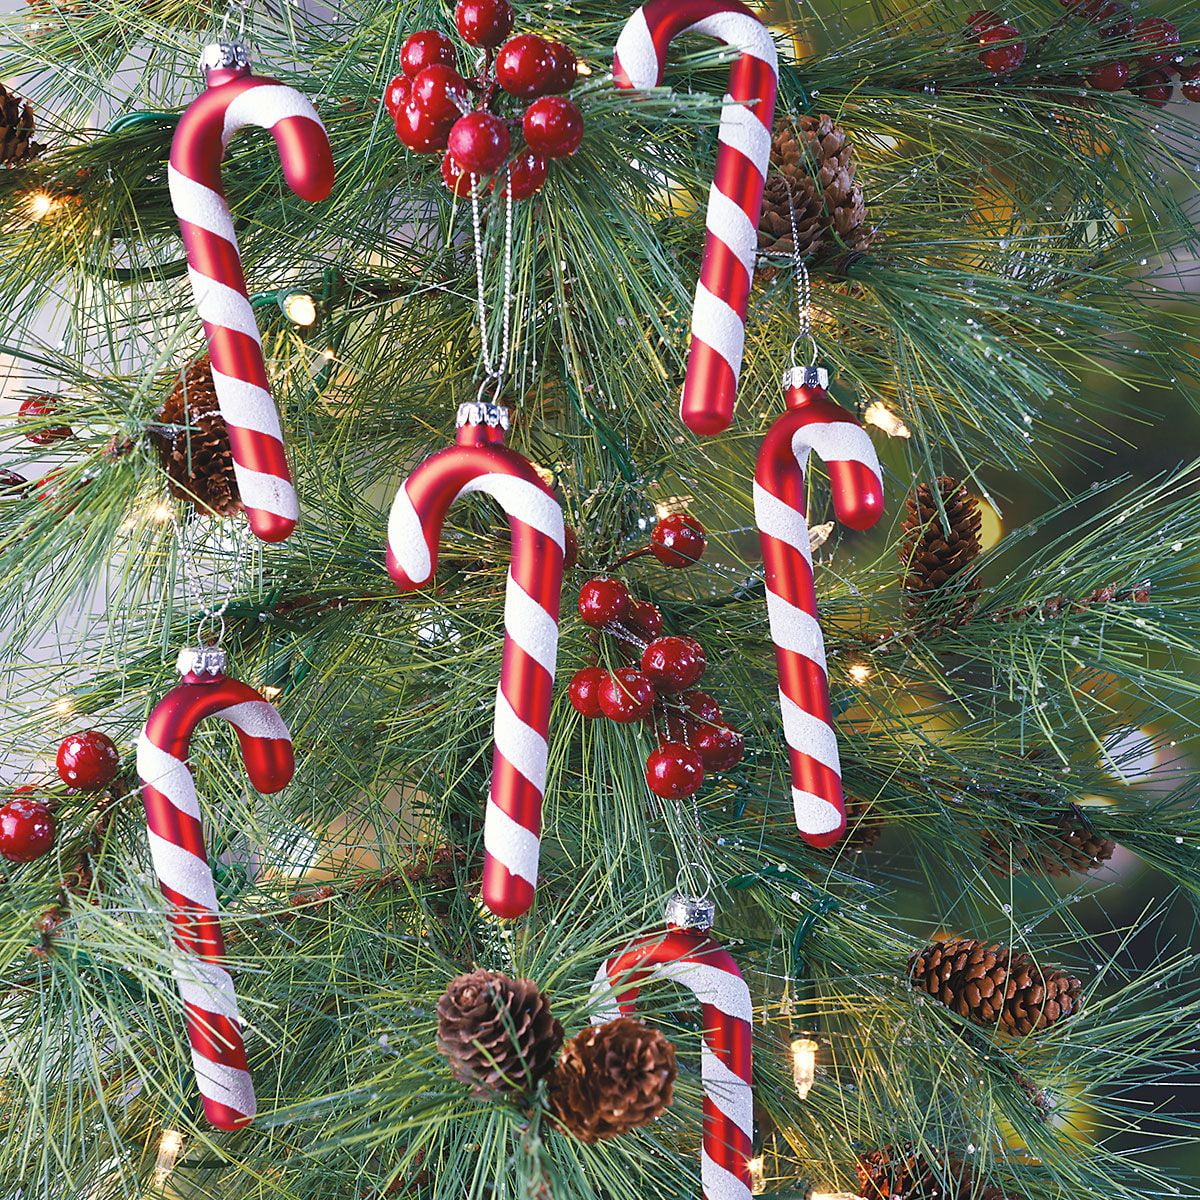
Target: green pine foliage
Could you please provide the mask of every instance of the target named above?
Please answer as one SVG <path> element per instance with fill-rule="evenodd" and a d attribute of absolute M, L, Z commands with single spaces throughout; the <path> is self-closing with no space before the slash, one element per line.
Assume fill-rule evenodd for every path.
<path fill-rule="evenodd" d="M 975 1178 L 1014 1200 L 1200 1195 L 1167 1165 L 1194 1134 L 1175 1092 L 1200 1019 L 1192 907 L 1200 897 L 1197 782 L 1182 768 L 1146 788 L 1130 764 L 1155 747 L 1176 758 L 1196 746 L 1200 500 L 1188 438 L 1197 383 L 1196 309 L 1171 267 L 1196 255 L 1197 137 L 1187 111 L 1081 85 L 1114 45 L 1053 0 L 1022 0 L 1004 11 L 1030 46 L 1024 65 L 997 80 L 962 39 L 965 11 L 940 0 L 773 6 L 783 59 L 780 111 L 830 112 L 852 137 L 875 237 L 864 256 L 824 255 L 811 262 L 818 337 L 848 409 L 882 400 L 908 424 L 910 439 L 872 433 L 887 470 L 888 517 L 869 536 L 835 530 L 816 560 L 853 831 L 839 848 L 811 850 L 794 830 L 748 481 L 796 330 L 791 264 L 753 291 L 736 425 L 712 441 L 687 434 L 675 414 L 727 60 L 710 42 L 678 42 L 665 86 L 634 100 L 605 77 L 626 6 L 575 0 L 519 9 L 518 28 L 562 38 L 592 69 L 575 89 L 587 136 L 535 200 L 514 206 L 513 444 L 548 470 L 581 549 L 564 587 L 560 681 L 594 653 L 573 604 L 580 583 L 644 542 L 658 505 L 691 510 L 711 533 L 705 560 L 680 572 L 639 557 L 619 573 L 708 651 L 706 686 L 747 739 L 745 762 L 706 781 L 697 804 L 723 939 L 755 997 L 757 1143 L 772 1196 L 856 1190 L 857 1156 L 888 1144 L 970 1163 Z M 442 188 L 435 160 L 406 153 L 378 102 L 408 31 L 453 25 L 443 0 L 348 0 L 314 17 L 295 5 L 250 5 L 247 34 L 258 66 L 309 94 L 327 123 L 339 177 L 330 201 L 312 207 L 287 193 L 269 137 L 247 131 L 232 143 L 224 172 L 304 513 L 297 535 L 275 547 L 169 500 L 152 431 L 179 369 L 203 349 L 166 188 L 166 157 L 177 115 L 199 87 L 194 61 L 225 9 L 170 0 L 33 0 L 5 26 L 0 71 L 34 100 L 43 156 L 0 173 L 0 309 L 20 391 L 57 393 L 75 436 L 45 450 L 6 430 L 4 466 L 59 460 L 53 482 L 0 496 L 0 606 L 5 684 L 0 742 L 11 785 L 32 781 L 58 802 L 59 843 L 48 857 L 7 868 L 0 892 L 0 1198 L 114 1200 L 157 1195 L 248 1200 L 682 1200 L 699 1195 L 699 1016 L 686 993 L 647 988 L 641 1014 L 667 1028 L 681 1055 L 675 1104 L 653 1127 L 589 1148 L 551 1126 L 540 1094 L 515 1102 L 473 1100 L 435 1050 L 436 1003 L 450 978 L 478 965 L 536 979 L 571 1035 L 588 1024 L 590 981 L 606 955 L 657 921 L 694 838 L 690 809 L 652 798 L 642 777 L 650 730 L 584 721 L 556 690 L 538 902 L 526 918 L 500 923 L 476 901 L 508 542 L 499 511 L 473 499 L 454 508 L 437 587 L 398 595 L 384 571 L 386 507 L 406 471 L 451 440 L 455 406 L 476 396 L 479 353 L 469 207 Z M 196 627 L 197 603 L 185 588 L 172 515 L 205 574 L 202 589 L 230 591 L 226 642 L 238 677 L 273 694 L 297 745 L 297 778 L 275 797 L 248 793 L 232 737 L 210 722 L 192 744 L 261 1113 L 247 1131 L 215 1134 L 200 1111 L 132 764 L 135 737 Z M 1085 981 L 1081 1014 L 1019 1040 L 974 1026 L 909 986 L 907 957 L 941 932 L 1008 943 Z M 1006 536 L 973 568 L 983 587 L 967 624 L 907 628 L 896 573 L 904 493 L 946 472 L 1005 512 Z M 1047 827 L 1069 805 L 1155 873 L 1157 899 L 1129 922 L 1105 916 L 1130 871 L 1053 879 L 998 870 L 987 839 Z M 62 735 L 95 726 L 118 740 L 126 769 L 111 805 L 62 787 L 48 764 Z M 790 1079 L 788 1034 L 803 1027 L 822 1041 L 816 1086 L 801 1102 Z M 484 203 L 486 296 L 497 313 L 502 283 L 503 202 Z M 1153 11 L 1178 23 L 1189 62 L 1200 37 L 1195 6 L 1164 0 Z M 298 289 L 318 299 L 319 322 L 296 328 L 276 301 Z M 155 1177 L 155 1153 L 166 1129 L 185 1134 L 169 1177 Z M 452 887 L 426 868 L 443 845 L 454 846 Z M 38 340 L 33 319 L 51 303 L 63 335 Z M 818 469 L 811 520 L 830 519 Z M 65 630 L 60 615 L 84 603 L 93 616 Z M 1123 474 L 1131 446 L 1152 469 Z"/>

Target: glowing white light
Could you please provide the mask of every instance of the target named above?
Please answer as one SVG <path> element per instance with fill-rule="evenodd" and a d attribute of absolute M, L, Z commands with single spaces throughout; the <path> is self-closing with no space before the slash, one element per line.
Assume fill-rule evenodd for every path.
<path fill-rule="evenodd" d="M 863 413 L 865 423 L 880 429 L 890 437 L 911 438 L 911 430 L 899 416 L 883 402 L 876 401 L 869 405 Z"/>
<path fill-rule="evenodd" d="M 811 1038 L 801 1035 L 792 1038 L 790 1046 L 792 1058 L 792 1072 L 797 1094 L 800 1099 L 805 1099 L 811 1090 L 815 1082 L 816 1056 L 819 1044 Z"/>
<path fill-rule="evenodd" d="M 303 292 L 294 292 L 287 295 L 283 301 L 283 310 L 288 319 L 298 326 L 303 327 L 309 327 L 316 323 L 318 315 L 317 305 L 313 296 Z"/>
<path fill-rule="evenodd" d="M 165 1129 L 160 1136 L 154 1169 L 155 1183 L 161 1187 L 173 1171 L 184 1144 L 184 1136 L 180 1131 L 173 1129 Z"/>

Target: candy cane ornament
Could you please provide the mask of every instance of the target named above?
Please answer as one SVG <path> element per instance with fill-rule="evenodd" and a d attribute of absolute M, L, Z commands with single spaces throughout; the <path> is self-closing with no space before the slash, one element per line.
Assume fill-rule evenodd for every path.
<path fill-rule="evenodd" d="M 507 513 L 512 537 L 512 554 L 506 589 L 504 647 L 495 707 L 493 771 L 484 825 L 485 856 L 482 893 L 486 906 L 499 917 L 516 917 L 526 912 L 533 900 L 540 847 L 541 811 L 546 779 L 550 712 L 557 653 L 559 604 L 563 573 L 564 525 L 560 504 L 528 460 L 503 444 L 508 411 L 499 405 L 469 404 L 460 407 L 456 445 L 436 453 L 416 468 L 397 493 L 389 518 L 387 559 L 390 576 L 401 590 L 417 589 L 431 579 L 436 569 L 442 527 L 448 510 L 459 497 L 473 492 L 491 495 Z"/>
<path fill-rule="evenodd" d="M 701 1006 L 703 1022 L 701 1072 L 704 1091 L 701 1166 L 702 1193 L 705 1200 L 748 1200 L 752 1193 L 749 1167 L 753 1135 L 752 1053 L 752 1006 L 749 991 L 733 958 L 707 931 L 711 922 L 712 904 L 676 896 L 668 906 L 666 928 L 637 939 L 601 967 L 591 988 L 594 996 L 603 995 L 611 1008 L 594 1017 L 596 1024 L 632 1014 L 641 985 L 652 980 L 672 980 L 691 990 Z M 695 916 L 698 907 L 707 908 L 707 916 Z"/>
<path fill-rule="evenodd" d="M 177 955 L 172 972 L 180 991 L 197 1082 L 208 1121 L 218 1129 L 234 1130 L 250 1122 L 257 1111 L 233 982 L 224 962 L 225 951 L 212 872 L 207 855 L 194 781 L 187 760 L 191 735 L 198 724 L 210 717 L 228 722 L 236 732 L 249 780 L 260 792 L 275 793 L 290 783 L 295 768 L 290 735 L 276 710 L 254 689 L 224 675 L 225 654 L 214 646 L 182 650 L 178 665 L 183 679 L 152 711 L 137 745 L 137 765 L 148 826 L 151 855 L 160 889 L 167 901 Z"/>
<path fill-rule="evenodd" d="M 769 623 L 776 651 L 781 711 L 790 764 L 792 796 L 797 826 L 804 840 L 817 847 L 829 846 L 843 836 L 845 817 L 839 756 L 831 712 L 823 637 L 818 617 L 806 507 L 805 471 L 813 450 L 827 465 L 835 514 L 840 522 L 858 531 L 874 526 L 883 510 L 881 469 L 871 440 L 857 419 L 827 396 L 828 372 L 818 367 L 794 367 L 783 378 L 788 411 L 776 420 L 762 442 L 757 459 L 754 486 L 754 507 L 763 558 Z"/>
<path fill-rule="evenodd" d="M 265 542 L 286 540 L 298 522 L 299 510 L 286 459 L 278 417 L 264 365 L 260 335 L 247 292 L 236 235 L 222 185 L 221 165 L 227 144 L 240 129 L 252 124 L 270 131 L 277 145 L 285 178 L 293 193 L 310 202 L 326 199 L 332 187 L 334 172 L 329 140 L 314 107 L 302 94 L 272 79 L 251 75 L 246 49 L 237 42 L 221 42 L 206 48 L 202 57 L 207 87 L 182 115 L 173 139 L 168 170 L 169 190 L 185 246 L 194 300 L 205 327 L 218 406 L 229 430 L 236 480 L 252 531 Z"/>
<path fill-rule="evenodd" d="M 617 86 L 644 89 L 661 84 L 670 41 L 689 32 L 713 37 L 737 50 L 719 124 L 719 145 L 707 209 L 704 251 L 692 312 L 692 337 L 682 395 L 681 418 L 697 434 L 714 435 L 731 423 L 743 354 L 746 315 L 757 250 L 757 231 L 769 158 L 778 73 L 776 47 L 768 30 L 751 10 L 735 0 L 651 0 L 629 18 L 615 47 L 613 73 Z"/>

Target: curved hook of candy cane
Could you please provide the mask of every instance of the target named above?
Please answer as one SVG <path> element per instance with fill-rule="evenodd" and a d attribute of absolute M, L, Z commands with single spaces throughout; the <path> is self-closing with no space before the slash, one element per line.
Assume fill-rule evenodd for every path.
<path fill-rule="evenodd" d="M 541 810 L 547 771 L 549 722 L 557 653 L 559 604 L 563 572 L 564 524 L 560 504 L 527 459 L 503 444 L 457 445 L 436 453 L 420 465 L 398 491 L 389 519 L 387 570 L 402 591 L 420 587 L 434 575 L 443 523 L 450 506 L 461 496 L 473 492 L 488 494 L 506 511 L 513 539 L 504 610 L 505 636 L 495 710 L 493 770 L 484 828 L 485 859 L 482 892 L 485 905 L 499 917 L 516 917 L 528 910 L 534 896 L 540 846 Z"/>
<path fill-rule="evenodd" d="M 598 1023 L 633 1014 L 639 988 L 650 980 L 671 980 L 692 991 L 702 1006 L 703 1032 L 701 1070 L 704 1095 L 704 1124 L 701 1163 L 704 1200 L 748 1200 L 751 1194 L 749 1168 L 753 1139 L 752 1046 L 752 1005 L 749 991 L 732 956 L 714 939 L 705 933 L 671 927 L 640 938 L 600 967 L 591 991 L 606 1007 L 594 1018 Z"/>
<path fill-rule="evenodd" d="M 754 508 L 763 557 L 768 616 L 776 654 L 781 712 L 789 755 L 792 797 L 797 828 L 806 841 L 817 847 L 833 845 L 844 833 L 845 821 L 840 760 L 830 704 L 823 635 L 819 624 L 806 507 L 805 471 L 813 450 L 827 463 L 837 517 L 854 529 L 870 528 L 883 512 L 880 467 L 869 437 L 852 415 L 825 396 L 823 388 L 801 388 L 789 375 L 785 380 L 790 408 L 771 426 L 759 450 L 754 481 Z"/>
<path fill-rule="evenodd" d="M 249 302 L 236 235 L 222 185 L 221 164 L 227 143 L 237 131 L 251 124 L 269 130 L 276 141 L 284 174 L 291 190 L 309 202 L 325 199 L 332 187 L 334 170 L 328 137 L 312 104 L 300 93 L 269 78 L 252 76 L 247 65 L 214 67 L 207 72 L 207 88 L 182 115 L 173 140 L 168 171 L 169 190 L 184 240 L 195 303 L 205 326 L 218 405 L 229 429 L 237 484 L 252 531 L 263 541 L 282 541 L 290 535 L 299 518 L 298 502 L 292 485 L 277 414 L 266 373 L 256 319 Z"/>
<path fill-rule="evenodd" d="M 232 977 L 223 964 L 225 948 L 218 918 L 219 905 L 205 846 L 197 794 L 187 759 L 191 735 L 200 722 L 211 717 L 228 722 L 236 731 L 248 777 L 258 791 L 277 793 L 290 782 L 295 766 L 290 736 L 277 711 L 254 689 L 230 678 L 183 682 L 166 695 L 152 711 L 137 744 L 137 765 L 147 820 L 150 851 L 160 888 L 167 901 L 177 954 L 172 971 L 182 998 L 193 1064 L 207 1119 L 217 1129 L 234 1130 L 251 1121 L 257 1109 Z"/>
<path fill-rule="evenodd" d="M 771 134 L 778 79 L 777 49 L 768 30 L 751 10 L 736 0 L 651 0 L 631 16 L 616 43 L 613 71 L 617 86 L 644 89 L 661 83 L 669 43 L 677 36 L 692 33 L 710 36 L 737 50 L 720 119 L 718 150 L 708 204 L 703 258 L 692 311 L 692 336 L 681 402 L 681 417 L 688 427 L 702 436 L 719 433 L 731 423 L 743 355 L 746 315 L 758 244 L 757 231 L 771 146 Z"/>

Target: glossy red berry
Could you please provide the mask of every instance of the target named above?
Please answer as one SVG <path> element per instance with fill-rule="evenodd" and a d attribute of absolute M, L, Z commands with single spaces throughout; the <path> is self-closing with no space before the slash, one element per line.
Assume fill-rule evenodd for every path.
<path fill-rule="evenodd" d="M 421 70 L 436 64 L 452 67 L 456 66 L 456 52 L 453 44 L 446 36 L 435 30 L 421 30 L 409 35 L 402 45 L 400 53 L 400 63 L 403 73 L 410 78 L 415 77 Z"/>
<path fill-rule="evenodd" d="M 409 98 L 411 89 L 411 81 L 408 76 L 401 74 L 396 76 L 390 81 L 385 90 L 383 99 L 384 107 L 394 120 L 399 111 Z"/>
<path fill-rule="evenodd" d="M 700 722 L 720 722 L 722 714 L 720 707 L 716 700 L 710 695 L 700 690 L 690 690 L 683 693 L 681 698 L 687 711 Z"/>
<path fill-rule="evenodd" d="M 472 184 L 472 176 L 463 170 L 455 160 L 448 150 L 442 157 L 440 171 L 445 186 L 458 198 L 470 196 Z"/>
<path fill-rule="evenodd" d="M 401 141 L 411 150 L 417 153 L 431 153 L 446 149 L 451 126 L 450 122 L 433 120 L 420 106 L 414 103 L 411 97 L 401 108 L 395 119 L 396 132 Z"/>
<path fill-rule="evenodd" d="M 498 46 L 511 31 L 514 23 L 514 13 L 509 0 L 458 0 L 455 9 L 455 21 L 457 29 L 465 42 L 475 47 L 492 48 Z"/>
<path fill-rule="evenodd" d="M 741 761 L 744 753 L 744 737 L 740 732 L 727 725 L 719 723 L 703 723 L 697 727 L 691 738 L 691 745 L 699 754 L 707 770 L 718 771 L 728 770 Z"/>
<path fill-rule="evenodd" d="M 669 515 L 658 521 L 651 534 L 650 545 L 652 552 L 659 562 L 669 567 L 680 568 L 692 565 L 702 557 L 706 549 L 707 539 L 704 528 L 699 521 L 687 514 L 679 513 Z"/>
<path fill-rule="evenodd" d="M 489 112 L 473 111 L 459 118 L 450 129 L 448 146 L 455 159 L 465 170 L 478 175 L 489 175 L 502 165 L 510 150 L 510 138 L 505 122 Z"/>
<path fill-rule="evenodd" d="M 119 768 L 119 755 L 115 743 L 104 733 L 94 730 L 89 730 L 70 735 L 62 741 L 58 750 L 56 763 L 58 774 L 64 783 L 84 791 L 94 791 L 102 789 L 115 779 Z"/>
<path fill-rule="evenodd" d="M 645 773 L 647 784 L 652 792 L 661 797 L 669 799 L 677 799 L 693 795 L 701 786 L 704 779 L 703 761 L 697 751 L 686 745 L 678 742 L 667 742 L 655 749 L 647 758 Z"/>
<path fill-rule="evenodd" d="M 1001 24 L 980 32 L 978 39 L 980 46 L 984 47 L 979 54 L 979 61 L 991 74 L 1002 75 L 1017 69 L 1024 60 L 1026 52 L 1025 42 L 1013 41 L 1019 36 L 1019 32 L 1013 25 Z"/>
<path fill-rule="evenodd" d="M 669 693 L 682 692 L 696 684 L 703 675 L 706 665 L 702 649 L 698 656 L 696 652 L 698 644 L 689 639 L 668 636 L 655 639 L 646 646 L 641 658 L 641 669 L 658 691 Z"/>
<path fill-rule="evenodd" d="M 578 71 L 578 61 L 574 52 L 562 42 L 552 41 L 548 43 L 554 64 L 552 84 L 549 91 L 555 93 L 563 93 L 569 91 L 576 84 Z"/>
<path fill-rule="evenodd" d="M 1181 88 L 1183 96 L 1191 102 L 1200 102 L 1200 60 L 1180 70 Z"/>
<path fill-rule="evenodd" d="M 0 809 L 0 855 L 12 862 L 25 863 L 33 861 L 48 852 L 54 846 L 56 826 L 54 818 L 45 802 L 27 797 L 16 797 Z"/>
<path fill-rule="evenodd" d="M 580 590 L 578 601 L 578 609 L 581 619 L 587 624 L 599 627 L 626 617 L 630 611 L 631 599 L 625 584 L 619 580 L 608 578 L 594 578 L 584 583 Z"/>
<path fill-rule="evenodd" d="M 447 66 L 436 64 L 422 70 L 412 79 L 409 99 L 434 121 L 452 123 L 469 110 L 470 106 L 466 82 L 458 72 Z"/>
<path fill-rule="evenodd" d="M 534 101 L 525 112 L 522 123 L 524 138 L 531 149 L 551 159 L 566 157 L 574 153 L 581 145 L 584 129 L 582 115 L 576 103 L 562 96 L 550 95 Z"/>
<path fill-rule="evenodd" d="M 58 397 L 44 395 L 25 398 L 21 404 L 19 410 L 19 419 L 23 421 L 43 422 L 54 417 L 58 407 Z M 72 429 L 66 425 L 46 426 L 26 432 L 26 439 L 36 445 L 48 445 L 72 437 Z"/>
<path fill-rule="evenodd" d="M 1143 100 L 1157 107 L 1163 107 L 1171 100 L 1173 93 L 1173 86 L 1170 76 L 1160 69 L 1155 68 L 1144 71 L 1134 78 L 1129 85 L 1129 90 Z"/>
<path fill-rule="evenodd" d="M 554 86 L 557 77 L 558 61 L 551 49 L 551 44 L 539 36 L 524 34 L 510 39 L 498 51 L 495 67 L 497 79 L 503 89 L 514 96 L 529 98 L 546 95 Z"/>
<path fill-rule="evenodd" d="M 595 719 L 604 715 L 600 705 L 600 688 L 608 673 L 598 667 L 593 666 L 583 668 L 575 673 L 568 687 L 569 701 L 580 714 L 590 719 Z"/>
<path fill-rule="evenodd" d="M 1087 82 L 1094 89 L 1112 92 L 1118 91 L 1127 85 L 1130 73 L 1128 65 L 1124 61 L 1116 60 L 1095 68 L 1087 75 Z"/>
<path fill-rule="evenodd" d="M 631 605 L 627 619 L 629 624 L 633 627 L 635 632 L 640 632 L 648 639 L 654 639 L 660 635 L 664 627 L 663 615 L 660 609 L 650 601 L 634 601 Z"/>
<path fill-rule="evenodd" d="M 1179 31 L 1175 25 L 1161 17 L 1148 17 L 1136 22 L 1132 28 L 1131 37 L 1143 50 L 1140 61 L 1143 66 L 1148 67 L 1158 66 L 1167 62 L 1174 52 L 1173 48 L 1179 45 L 1180 39 Z"/>
<path fill-rule="evenodd" d="M 606 675 L 600 685 L 598 699 L 603 715 L 619 723 L 628 724 L 643 720 L 651 714 L 656 698 L 655 690 L 649 679 L 640 671 L 633 668 L 621 667 Z"/>
<path fill-rule="evenodd" d="M 518 153 L 507 165 L 501 194 L 507 196 L 511 190 L 513 200 L 527 199 L 539 192 L 548 177 L 548 163 L 545 157 L 529 150 L 525 150 Z"/>
<path fill-rule="evenodd" d="M 992 10 L 977 10 L 968 15 L 966 22 L 967 28 L 971 30 L 977 35 L 985 30 L 1004 24 L 1004 19 Z"/>

